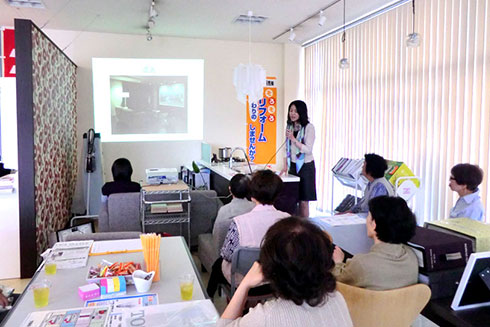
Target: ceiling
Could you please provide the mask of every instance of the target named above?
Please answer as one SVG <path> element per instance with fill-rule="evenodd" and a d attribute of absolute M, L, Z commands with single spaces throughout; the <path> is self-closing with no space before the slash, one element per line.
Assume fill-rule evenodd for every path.
<path fill-rule="evenodd" d="M 296 38 L 294 42 L 300 44 L 342 25 L 343 1 L 331 0 L 155 0 L 157 10 L 159 14 L 155 19 L 156 23 L 150 32 L 155 36 L 167 36 L 245 41 L 248 40 L 248 24 L 233 23 L 234 19 L 241 14 L 245 15 L 250 10 L 256 15 L 269 17 L 263 24 L 252 24 L 252 42 L 289 42 L 287 33 L 273 41 L 274 37 L 334 2 L 339 1 L 324 12 L 326 19 L 324 26 L 318 26 L 318 15 L 295 28 Z M 43 0 L 47 9 L 16 8 L 8 5 L 5 0 L 0 0 L 0 26 L 14 26 L 13 18 L 31 19 L 36 25 L 44 29 L 55 29 L 145 35 L 151 0 Z M 348 22 L 395 1 L 391 0 L 346 0 L 346 21 Z"/>

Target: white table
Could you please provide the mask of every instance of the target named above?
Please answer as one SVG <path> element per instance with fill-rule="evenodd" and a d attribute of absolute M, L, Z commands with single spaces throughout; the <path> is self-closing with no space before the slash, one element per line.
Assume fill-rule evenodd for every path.
<path fill-rule="evenodd" d="M 96 265 L 103 259 L 113 262 L 118 261 L 127 261 L 144 262 L 142 251 L 133 253 L 127 253 L 90 256 L 86 267 L 74 269 L 58 270 L 55 276 L 46 276 L 44 270 L 38 271 L 34 276 L 31 282 L 45 278 L 51 281 L 53 285 L 50 291 L 49 305 L 43 308 L 35 308 L 32 291 L 27 288 L 18 300 L 16 304 L 4 321 L 4 326 L 18 327 L 30 312 L 62 309 L 79 307 L 83 307 L 84 303 L 78 296 L 78 287 L 87 284 L 86 279 L 89 267 Z M 202 300 L 207 298 L 201 279 L 184 239 L 180 237 L 165 237 L 161 239 L 160 256 L 160 266 L 161 270 L 159 282 L 154 282 L 149 292 L 158 294 L 160 304 L 181 302 L 179 282 L 179 277 L 183 274 L 188 273 L 193 274 L 195 279 L 194 284 L 193 300 Z M 134 285 L 129 285 L 127 291 L 128 295 L 137 294 Z"/>

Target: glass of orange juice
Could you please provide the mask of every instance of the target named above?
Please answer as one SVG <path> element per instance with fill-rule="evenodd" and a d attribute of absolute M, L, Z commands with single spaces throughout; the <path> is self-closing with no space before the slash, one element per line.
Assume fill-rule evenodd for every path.
<path fill-rule="evenodd" d="M 191 274 L 185 274 L 180 277 L 180 286 L 181 298 L 186 301 L 192 299 L 193 291 L 194 276 Z"/>
<path fill-rule="evenodd" d="M 44 280 L 35 281 L 30 287 L 33 293 L 34 303 L 35 307 L 38 308 L 44 307 L 48 305 L 49 301 L 49 295 L 51 284 L 48 280 L 42 279 Z"/>

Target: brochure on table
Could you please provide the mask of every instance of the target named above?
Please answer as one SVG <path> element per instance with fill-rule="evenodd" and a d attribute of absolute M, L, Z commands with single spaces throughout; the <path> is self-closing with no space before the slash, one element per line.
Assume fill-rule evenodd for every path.
<path fill-rule="evenodd" d="M 58 269 L 68 269 L 84 267 L 86 266 L 91 245 L 94 241 L 90 240 L 88 241 L 82 241 L 60 242 L 56 243 L 51 250 L 48 256 L 48 260 L 53 260 L 56 264 Z"/>
<path fill-rule="evenodd" d="M 128 304 L 134 304 L 134 300 L 123 301 L 118 300 L 107 305 L 51 311 L 41 311 L 31 313 L 24 321 L 20 327 L 32 327 L 65 326 L 76 327 L 80 326 L 87 327 L 121 327 L 144 326 L 148 327 L 153 326 L 163 327 L 178 326 L 186 327 L 203 326 L 214 326 L 218 319 L 218 314 L 213 304 L 210 300 L 203 300 L 179 302 L 168 304 L 121 308 L 116 309 L 117 305 L 122 306 L 123 303 Z M 122 315 L 117 314 L 113 315 L 113 311 L 121 310 Z"/>

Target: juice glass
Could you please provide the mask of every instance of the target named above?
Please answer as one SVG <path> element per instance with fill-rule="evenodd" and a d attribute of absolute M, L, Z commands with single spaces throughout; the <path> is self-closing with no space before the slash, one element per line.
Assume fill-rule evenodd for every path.
<path fill-rule="evenodd" d="M 34 302 L 35 307 L 38 308 L 44 307 L 48 305 L 49 301 L 49 295 L 51 284 L 48 280 L 41 280 L 33 283 L 30 287 L 30 288 L 33 292 Z"/>
<path fill-rule="evenodd" d="M 180 286 L 181 298 L 186 301 L 192 299 L 193 291 L 193 286 L 194 278 L 192 274 L 186 274 L 181 276 L 180 281 Z"/>
<path fill-rule="evenodd" d="M 45 274 L 48 275 L 55 275 L 57 271 L 57 267 L 56 262 L 52 261 L 47 261 L 45 265 Z"/>

